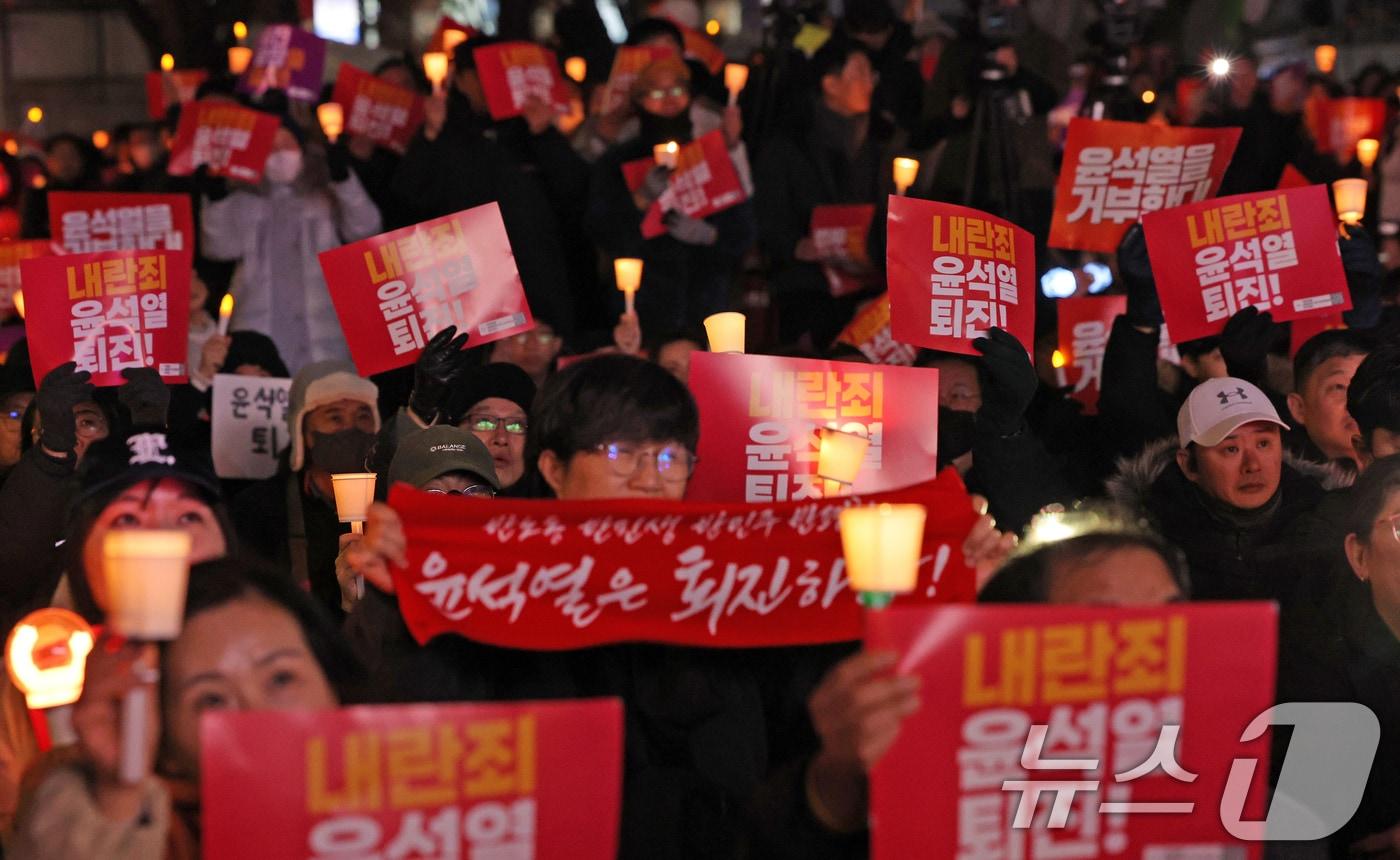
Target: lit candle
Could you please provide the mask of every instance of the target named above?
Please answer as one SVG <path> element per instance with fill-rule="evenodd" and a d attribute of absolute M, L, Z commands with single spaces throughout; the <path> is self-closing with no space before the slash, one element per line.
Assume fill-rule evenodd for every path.
<path fill-rule="evenodd" d="M 902 196 L 914 182 L 919 170 L 919 160 L 905 157 L 896 157 L 893 162 L 893 179 L 897 189 L 897 193 Z"/>
<path fill-rule="evenodd" d="M 643 266 L 643 260 L 635 258 L 619 258 L 614 260 L 615 278 L 618 289 L 624 293 L 626 313 L 630 315 L 635 312 L 634 302 L 636 293 L 639 289 Z"/>
<path fill-rule="evenodd" d="M 820 442 L 817 475 L 827 482 L 825 496 L 841 495 L 855 483 L 869 445 L 869 438 L 860 435 L 828 427 L 819 429 Z"/>
<path fill-rule="evenodd" d="M 584 58 L 575 56 L 567 58 L 564 66 L 566 75 L 577 83 L 583 83 L 586 77 L 587 65 Z"/>
<path fill-rule="evenodd" d="M 653 149 L 655 164 L 672 169 L 677 167 L 679 146 L 676 141 L 669 141 L 664 143 L 656 144 Z"/>
<path fill-rule="evenodd" d="M 72 611 L 52 607 L 37 610 L 24 617 L 11 631 L 6 647 L 6 662 L 11 679 L 24 696 L 28 709 L 44 712 L 51 746 L 70 746 L 78 741 L 71 720 L 71 705 L 81 697 L 85 676 L 86 658 L 94 644 L 93 631 L 86 621 Z"/>
<path fill-rule="evenodd" d="M 160 69 L 165 72 L 171 72 L 175 67 L 175 60 L 172 54 L 168 53 L 165 53 L 161 55 L 159 62 Z"/>
<path fill-rule="evenodd" d="M 721 312 L 705 318 L 704 323 L 711 352 L 741 354 L 745 352 L 745 333 L 746 317 L 740 312 Z"/>
<path fill-rule="evenodd" d="M 454 29 L 445 29 L 442 33 L 442 44 L 444 53 L 450 56 L 455 52 L 456 47 L 467 39 L 467 33 L 463 31 Z"/>
<path fill-rule="evenodd" d="M 252 49 L 242 45 L 229 48 L 227 52 L 229 72 L 236 76 L 244 74 L 250 64 L 253 54 Z"/>
<path fill-rule="evenodd" d="M 345 473 L 331 475 L 338 518 L 341 523 L 351 523 L 352 533 L 363 534 L 363 524 L 367 516 L 367 509 L 373 501 L 376 477 L 375 473 Z"/>
<path fill-rule="evenodd" d="M 14 138 L 10 138 L 5 140 L 3 148 L 6 153 L 12 156 L 18 155 L 19 151 L 19 142 Z"/>
<path fill-rule="evenodd" d="M 248 33 L 248 28 L 245 22 L 241 21 L 235 21 L 232 28 L 234 37 L 241 45 L 247 37 Z"/>
<path fill-rule="evenodd" d="M 1339 220 L 1350 227 L 1360 225 L 1365 208 L 1367 191 L 1367 180 L 1356 178 L 1336 180 L 1332 185 L 1336 210 Z"/>
<path fill-rule="evenodd" d="M 104 150 L 110 145 L 110 135 L 106 130 L 98 130 L 93 132 L 91 140 L 94 147 L 99 150 Z"/>
<path fill-rule="evenodd" d="M 1324 74 L 1331 74 L 1335 66 L 1337 55 L 1337 49 L 1335 45 L 1327 44 L 1321 44 L 1316 47 L 1314 53 L 1315 64 L 1318 70 Z"/>
<path fill-rule="evenodd" d="M 218 335 L 222 337 L 227 335 L 235 300 L 231 294 L 227 294 L 221 299 L 219 308 Z"/>
<path fill-rule="evenodd" d="M 864 605 L 870 608 L 881 608 L 890 604 L 894 594 L 912 592 L 917 584 L 926 510 L 921 504 L 881 504 L 873 506 L 847 508 L 840 512 L 840 531 L 848 581 Z"/>
<path fill-rule="evenodd" d="M 26 113 L 26 118 L 29 123 L 37 125 L 43 120 L 44 112 L 40 106 L 35 105 L 30 107 Z"/>
<path fill-rule="evenodd" d="M 727 63 L 724 68 L 724 82 L 729 94 L 729 105 L 736 104 L 739 93 L 744 89 L 750 72 L 748 66 L 738 63 Z"/>
<path fill-rule="evenodd" d="M 317 117 L 320 125 L 328 140 L 333 143 L 337 140 L 344 128 L 344 116 L 342 106 L 336 102 L 327 102 L 317 106 Z"/>
<path fill-rule="evenodd" d="M 428 52 L 423 55 L 422 62 L 426 77 L 432 82 L 434 93 L 440 92 L 448 74 L 448 55 L 444 52 Z"/>
<path fill-rule="evenodd" d="M 18 316 L 23 320 L 25 317 L 25 306 L 23 292 L 17 289 L 13 295 L 13 302 Z"/>
<path fill-rule="evenodd" d="M 1357 142 L 1356 147 L 1357 157 L 1364 169 L 1369 171 L 1373 166 L 1378 156 L 1380 143 L 1376 138 L 1363 138 Z"/>

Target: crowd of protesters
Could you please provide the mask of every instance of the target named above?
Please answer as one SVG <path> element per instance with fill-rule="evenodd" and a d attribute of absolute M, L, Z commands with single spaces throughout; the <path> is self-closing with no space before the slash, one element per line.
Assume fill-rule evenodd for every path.
<path fill-rule="evenodd" d="M 810 53 L 779 44 L 736 105 L 666 17 L 632 21 L 629 42 L 674 49 L 641 71 L 622 106 L 603 112 L 608 45 L 561 44 L 559 54 L 589 56 L 582 119 L 563 124 L 542 102 L 503 122 L 488 114 L 472 51 L 493 40 L 476 34 L 456 48 L 445 91 L 426 96 L 426 122 L 402 153 L 351 136 L 328 143 L 308 110 L 272 91 L 251 104 L 282 119 L 261 183 L 165 174 L 178 108 L 162 123 L 124 126 L 101 153 L 71 134 L 49 138 L 40 154 L 0 155 L 23 192 L 23 238 L 48 236 L 47 194 L 58 189 L 187 192 L 198 220 L 187 386 L 165 386 L 152 370 L 127 370 L 125 385 L 98 389 L 70 362 L 34 383 L 22 339 L 0 370 L 0 607 L 6 630 L 32 609 L 59 604 L 100 624 L 108 598 L 100 571 L 103 535 L 124 528 L 178 528 L 194 536 L 189 598 L 181 637 L 159 650 L 114 642 L 93 652 L 74 717 L 78 746 L 40 757 L 25 723 L 5 708 L 0 803 L 11 857 L 188 857 L 198 852 L 198 715 L 211 709 L 313 709 L 344 702 L 495 701 L 618 695 L 626 705 L 621 857 L 863 857 L 868 850 L 866 775 L 911 714 L 938 694 L 890 672 L 892 656 L 843 645 L 746 651 L 631 644 L 569 652 L 507 650 L 448 635 L 418 646 L 399 615 L 390 571 L 408 552 L 401 517 L 381 500 L 358 536 L 337 519 L 331 474 L 379 472 L 380 499 L 399 481 L 435 493 L 538 499 L 682 499 L 696 463 L 700 415 L 685 382 L 704 316 L 743 306 L 760 352 L 865 361 L 833 339 L 863 304 L 884 292 L 884 226 L 892 156 L 923 156 L 913 196 L 991 206 L 982 183 L 965 199 L 979 101 L 976 23 L 904 22 L 886 0 L 847 0 L 827 42 Z M 1220 335 L 1179 345 L 1179 365 L 1158 357 L 1163 315 L 1140 227 L 1129 231 L 1111 265 L 1128 305 L 1107 340 L 1098 413 L 1086 416 L 1013 336 L 993 328 L 973 356 L 921 351 L 915 364 L 939 369 L 938 466 L 956 468 L 983 510 L 963 549 L 988 601 L 1147 606 L 1182 600 L 1274 600 L 1280 605 L 1279 701 L 1360 701 L 1380 718 L 1381 742 L 1363 804 L 1329 851 L 1400 852 L 1400 324 L 1395 292 L 1400 261 L 1400 147 L 1391 124 L 1373 176 L 1374 217 L 1339 243 L 1354 309 L 1287 359 L 1288 327 L 1253 309 L 1236 313 Z M 367 379 L 356 373 L 316 255 L 333 247 L 489 202 L 498 202 L 536 328 L 484 347 L 449 328 L 433 337 L 414 366 Z M 1387 98 L 1393 123 L 1400 75 L 1375 66 L 1351 82 L 1239 51 L 1227 82 L 1176 89 L 1177 68 L 1158 51 L 1129 50 L 1135 120 L 1244 129 L 1221 194 L 1271 190 L 1288 164 L 1318 184 L 1361 172 L 1316 149 L 1303 116 L 1309 98 L 1346 92 Z M 1017 215 L 1044 255 L 1059 141 L 1087 81 L 1030 63 L 1039 33 L 990 52 L 1028 110 L 1015 127 Z M 215 373 L 290 377 L 289 448 L 272 479 L 221 482 L 210 469 L 210 383 Z M 620 165 L 718 128 L 749 199 L 706 219 L 668 212 L 662 236 L 644 240 L 639 224 L 667 183 L 663 166 L 630 191 Z M 862 291 L 833 298 L 809 226 L 816 205 L 874 205 Z M 116 780 L 116 723 L 123 694 L 138 684 L 160 686 L 153 778 L 135 787 Z M 1097 499 L 1118 526 L 1043 546 L 1015 548 L 1016 538 L 1044 507 Z M 625 313 L 610 270 L 617 256 L 645 261 L 635 313 Z M 406 55 L 375 70 L 385 81 L 429 93 L 416 61 Z M 218 335 L 210 313 L 226 291 L 238 299 L 231 334 Z M 1037 342 L 1053 348 L 1055 303 L 1038 295 Z M 204 83 L 200 98 L 239 99 L 229 78 Z M 564 7 L 555 38 L 579 39 Z M 1197 58 L 1180 58 L 1183 78 L 1198 76 Z"/>

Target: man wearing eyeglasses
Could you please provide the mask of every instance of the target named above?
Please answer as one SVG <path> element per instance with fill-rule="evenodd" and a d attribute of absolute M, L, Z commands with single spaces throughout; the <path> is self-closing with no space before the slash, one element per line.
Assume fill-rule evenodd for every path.
<path fill-rule="evenodd" d="M 536 393 L 535 383 L 527 372 L 515 364 L 492 363 L 472 371 L 450 393 L 447 406 L 447 422 L 469 431 L 486 446 L 491 455 L 501 490 L 514 497 L 530 497 L 537 482 L 523 479 L 528 470 L 525 457 L 526 435 L 529 425 L 528 415 Z"/>

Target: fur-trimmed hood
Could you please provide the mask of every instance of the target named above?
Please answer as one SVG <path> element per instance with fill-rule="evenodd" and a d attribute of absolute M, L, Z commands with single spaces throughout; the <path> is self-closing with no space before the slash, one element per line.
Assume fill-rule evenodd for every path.
<path fill-rule="evenodd" d="M 1150 443 L 1136 455 L 1119 459 L 1115 474 L 1104 483 L 1109 499 L 1128 509 L 1140 513 L 1148 513 L 1148 501 L 1151 489 L 1168 467 L 1174 463 L 1179 444 L 1176 436 L 1172 435 Z M 1329 491 L 1349 487 L 1355 480 L 1354 474 L 1334 463 L 1319 463 L 1297 457 L 1285 450 L 1284 467 L 1314 481 Z"/>

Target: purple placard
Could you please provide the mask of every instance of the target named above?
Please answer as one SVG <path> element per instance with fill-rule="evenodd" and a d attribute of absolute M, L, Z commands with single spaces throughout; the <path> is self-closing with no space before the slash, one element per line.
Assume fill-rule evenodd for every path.
<path fill-rule="evenodd" d="M 239 83 L 239 90 L 259 96 L 270 89 L 284 89 L 291 99 L 314 102 L 318 99 L 322 83 L 326 49 L 325 41 L 311 33 L 289 24 L 280 24 L 266 27 L 259 36 L 251 63 Z"/>

